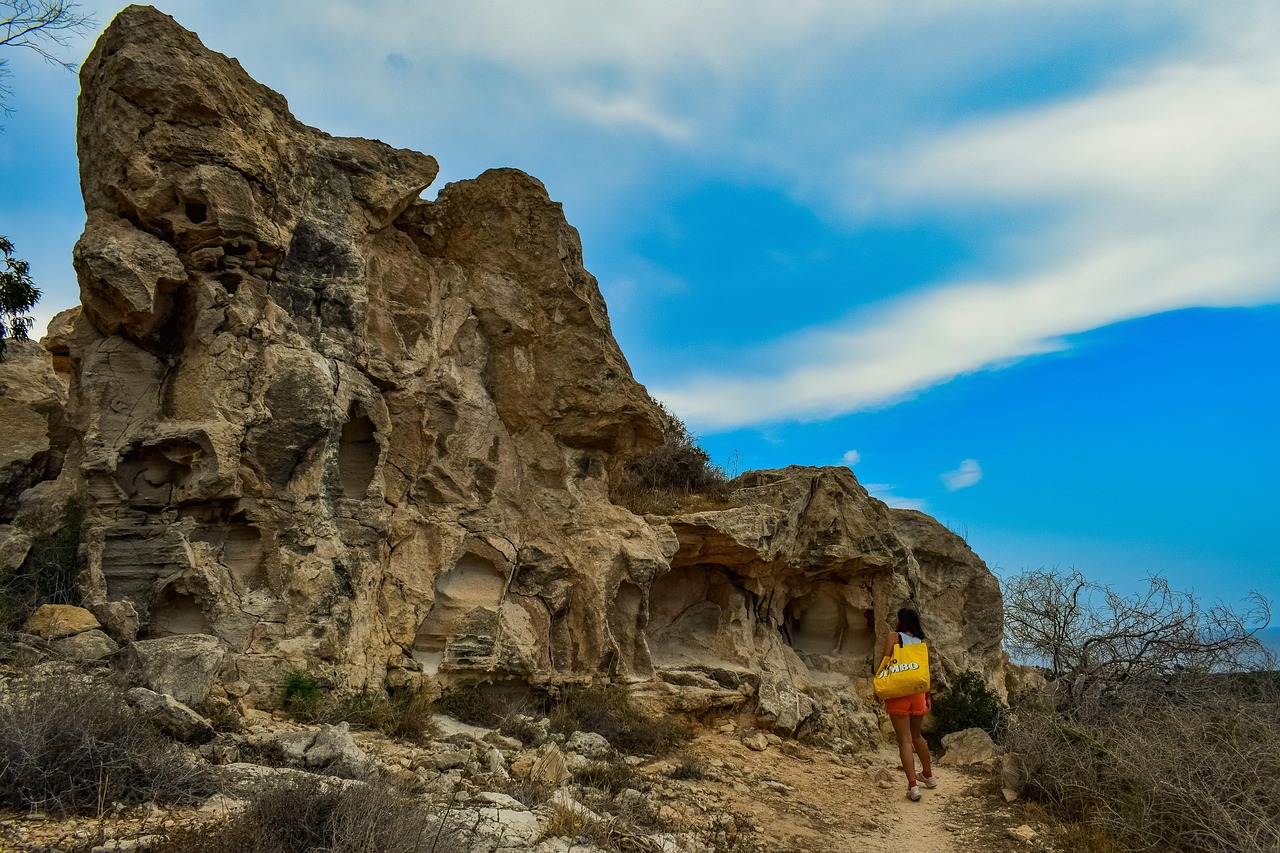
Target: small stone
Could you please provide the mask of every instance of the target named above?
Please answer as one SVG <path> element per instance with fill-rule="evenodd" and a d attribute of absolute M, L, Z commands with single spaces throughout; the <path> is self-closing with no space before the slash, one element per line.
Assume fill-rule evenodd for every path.
<path fill-rule="evenodd" d="M 765 735 L 761 733 L 754 733 L 743 737 L 741 741 L 743 745 L 752 750 L 757 751 L 763 751 L 767 749 L 769 745 L 769 741 Z"/>
<path fill-rule="evenodd" d="M 1011 827 L 1006 830 L 1008 836 L 1013 839 L 1025 843 L 1030 843 L 1038 837 L 1038 833 L 1028 825 L 1024 824 L 1017 827 Z"/>

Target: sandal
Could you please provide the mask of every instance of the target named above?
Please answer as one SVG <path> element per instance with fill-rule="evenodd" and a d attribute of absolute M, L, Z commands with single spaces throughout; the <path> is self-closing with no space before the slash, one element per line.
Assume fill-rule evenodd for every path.
<path fill-rule="evenodd" d="M 933 789 L 937 787 L 937 782 L 934 776 L 924 777 L 919 777 L 919 782 L 929 789 Z"/>
<path fill-rule="evenodd" d="M 918 786 L 913 786 L 908 789 L 907 796 L 912 801 L 919 801 L 922 795 Z"/>

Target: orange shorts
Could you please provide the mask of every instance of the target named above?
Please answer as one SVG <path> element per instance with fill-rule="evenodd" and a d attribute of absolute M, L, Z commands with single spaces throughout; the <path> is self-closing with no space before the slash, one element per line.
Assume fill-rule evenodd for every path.
<path fill-rule="evenodd" d="M 903 716 L 923 716 L 927 710 L 926 694 L 922 692 L 916 694 L 885 700 L 885 708 L 888 715 Z"/>

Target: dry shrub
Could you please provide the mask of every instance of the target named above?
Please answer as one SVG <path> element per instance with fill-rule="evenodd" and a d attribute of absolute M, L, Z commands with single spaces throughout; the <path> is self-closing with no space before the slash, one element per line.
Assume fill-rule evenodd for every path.
<path fill-rule="evenodd" d="M 394 738 L 419 743 L 429 740 L 439 734 L 439 727 L 432 718 L 435 706 L 424 692 L 395 694 L 389 697 L 382 694 L 368 694 L 352 697 L 344 701 L 338 713 L 341 719 L 357 726 L 375 730 Z"/>
<path fill-rule="evenodd" d="M 1171 690 L 1169 682 L 1161 682 L 1162 697 L 1135 689 L 1136 701 L 1099 701 L 1086 707 L 1073 705 L 1071 717 L 1059 714 L 1048 704 L 1019 710 L 1010 724 L 1005 742 L 1017 761 L 1028 795 L 1044 803 L 1054 813 L 1113 840 L 1120 849 L 1139 851 L 1273 851 L 1280 848 L 1280 699 L 1258 688 L 1258 681 L 1234 676 L 1201 676 L 1185 678 L 1185 690 Z"/>
<path fill-rule="evenodd" d="M 638 832 L 626 818 L 593 817 L 579 812 L 564 804 L 557 804 L 553 809 L 543 831 L 544 838 L 557 837 L 569 838 L 576 842 L 583 841 L 610 853 L 651 853 L 660 848 L 642 832 Z"/>
<path fill-rule="evenodd" d="M 662 406 L 665 423 L 663 444 L 628 463 L 614 491 L 614 500 L 634 512 L 662 514 L 728 507 L 731 490 L 725 471 L 711 463 L 709 455 L 696 443 L 696 439 L 680 419 Z"/>
<path fill-rule="evenodd" d="M 462 839 L 438 834 L 441 822 L 420 802 L 384 784 L 340 784 L 317 777 L 280 782 L 263 788 L 252 797 L 247 808 L 221 824 L 173 834 L 153 853 L 310 853 L 316 851 L 339 853 L 460 853 L 470 848 Z"/>
<path fill-rule="evenodd" d="M 38 607 L 44 604 L 80 605 L 80 596 L 76 578 L 85 565 L 79 551 L 83 527 L 83 511 L 77 502 L 69 502 L 65 508 L 62 526 L 54 532 L 36 538 L 22 566 L 12 573 L 0 575 L 0 630 L 18 630 Z"/>
<path fill-rule="evenodd" d="M 552 730 L 568 735 L 576 731 L 593 732 L 601 735 L 616 749 L 625 753 L 663 755 L 693 739 L 694 729 L 688 721 L 674 717 L 655 717 L 635 703 L 626 688 L 609 686 L 564 689 L 550 714 Z"/>
<path fill-rule="evenodd" d="M 639 787 L 640 783 L 637 772 L 630 766 L 622 762 L 591 761 L 573 773 L 574 779 L 577 783 L 606 793 L 611 796 L 615 796 L 624 789 Z"/>
<path fill-rule="evenodd" d="M 17 809 L 37 809 L 62 814 L 99 812 L 110 803 L 187 803 L 199 801 L 216 791 L 207 769 L 187 759 L 182 750 L 127 705 L 123 689 L 111 683 L 92 683 L 68 678 L 27 683 L 8 695 L 0 696 L 0 802 Z"/>
<path fill-rule="evenodd" d="M 670 778 L 677 780 L 692 781 L 698 781 L 708 779 L 711 775 L 707 763 L 700 757 L 685 753 L 669 773 Z"/>

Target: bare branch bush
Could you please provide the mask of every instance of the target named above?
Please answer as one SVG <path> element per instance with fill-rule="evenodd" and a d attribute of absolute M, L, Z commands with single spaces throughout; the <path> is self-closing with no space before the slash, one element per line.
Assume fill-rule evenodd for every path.
<path fill-rule="evenodd" d="M 1006 645 L 1012 654 L 1046 667 L 1050 678 L 1065 684 L 1071 702 L 1079 703 L 1087 692 L 1115 692 L 1122 686 L 1129 690 L 1167 689 L 1173 682 L 1185 687 L 1194 683 L 1178 677 L 1187 673 L 1235 672 L 1274 668 L 1276 661 L 1257 636 L 1270 622 L 1270 604 L 1260 595 L 1252 595 L 1246 608 L 1238 611 L 1220 603 L 1205 608 L 1189 593 L 1172 590 L 1164 578 L 1150 577 L 1146 592 L 1126 597 L 1073 571 L 1066 573 L 1044 569 L 1025 572 L 1008 583 L 1004 592 Z"/>
<path fill-rule="evenodd" d="M 1006 642 L 1013 653 L 1044 664 L 1050 679 L 1045 691 L 1014 708 L 1005 736 L 1013 771 L 1025 792 L 1064 819 L 1089 828 L 1118 849 L 1138 851 L 1259 851 L 1280 849 L 1280 790 L 1274 782 L 1280 772 L 1280 673 L 1274 673 L 1275 659 L 1256 637 L 1271 617 L 1268 601 L 1255 595 L 1243 611 L 1218 604 L 1205 608 L 1190 594 L 1173 591 L 1162 578 L 1151 579 L 1146 593 L 1125 597 L 1074 572 L 1028 572 L 1006 585 Z"/>
<path fill-rule="evenodd" d="M 35 52 L 47 61 L 73 71 L 77 65 L 56 55 L 55 48 L 65 49 L 71 46 L 73 35 L 90 30 L 95 24 L 94 18 L 80 12 L 80 4 L 66 0 L 0 0 L 0 48 L 25 48 Z M 5 60 L 0 59 L 0 112 L 8 114 L 7 100 L 13 91 L 2 82 L 8 75 Z"/>
<path fill-rule="evenodd" d="M 205 767 L 186 758 L 172 741 L 128 706 L 122 687 L 109 681 L 92 681 L 71 676 L 11 682 L 0 696 L 0 804 L 17 809 L 38 809 L 61 815 L 99 811 L 104 804 L 154 802 L 185 803 L 198 802 L 216 790 Z"/>

